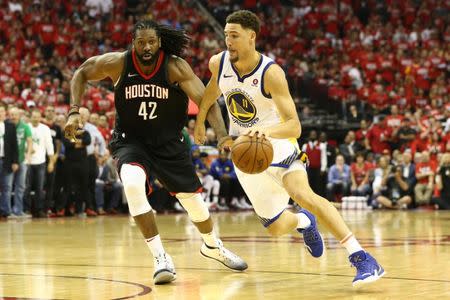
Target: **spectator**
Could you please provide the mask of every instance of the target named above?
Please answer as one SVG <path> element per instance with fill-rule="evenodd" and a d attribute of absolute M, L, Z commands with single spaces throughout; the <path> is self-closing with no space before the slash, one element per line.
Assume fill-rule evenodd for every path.
<path fill-rule="evenodd" d="M 46 170 L 53 172 L 55 166 L 53 160 L 54 150 L 50 128 L 41 122 L 41 112 L 37 109 L 33 109 L 31 113 L 31 127 L 33 146 L 32 155 L 30 159 L 30 163 L 27 174 L 27 185 L 25 193 L 24 208 L 26 212 L 32 212 L 35 217 L 42 218 L 47 217 L 44 204 L 44 183 Z M 34 202 L 31 196 L 31 191 L 34 191 Z M 46 157 L 48 157 L 48 167 L 46 163 Z M 31 211 L 33 207 L 35 211 Z"/>
<path fill-rule="evenodd" d="M 208 128 L 206 131 L 206 140 L 204 144 L 206 146 L 208 146 L 217 147 L 217 143 L 218 143 L 215 132 L 214 131 L 212 128 Z"/>
<path fill-rule="evenodd" d="M 99 114 L 97 113 L 91 113 L 89 119 L 89 123 L 90 123 L 95 126 L 98 127 L 99 123 Z"/>
<path fill-rule="evenodd" d="M 329 170 L 334 163 L 336 158 L 337 152 L 336 147 L 328 142 L 327 134 L 325 132 L 321 132 L 319 136 L 320 147 L 321 151 L 321 172 L 320 174 L 321 178 L 320 189 L 322 192 L 326 192 L 327 179 L 327 175 Z M 320 195 L 326 197 L 325 193 Z"/>
<path fill-rule="evenodd" d="M 416 137 L 416 133 L 415 129 L 411 126 L 411 122 L 409 118 L 403 118 L 401 121 L 401 125 L 397 132 L 396 136 L 397 140 L 397 148 L 401 150 L 399 151 L 403 151 L 406 149 L 411 148 L 411 143 Z"/>
<path fill-rule="evenodd" d="M 367 120 L 363 119 L 360 122 L 360 129 L 356 131 L 355 136 L 356 141 L 362 145 L 364 145 L 364 141 L 365 141 L 368 131 L 368 124 Z"/>
<path fill-rule="evenodd" d="M 439 168 L 437 172 L 436 181 L 437 188 L 439 192 L 439 196 L 434 199 L 433 198 L 433 202 L 438 209 L 450 209 L 450 153 L 446 153 L 442 156 Z"/>
<path fill-rule="evenodd" d="M 106 116 L 104 115 L 100 115 L 99 118 L 98 125 L 97 127 L 104 139 L 106 144 L 108 144 L 111 139 L 111 130 L 109 127 L 108 121 Z"/>
<path fill-rule="evenodd" d="M 430 203 L 431 198 L 433 190 L 434 175 L 435 173 L 430 162 L 430 157 L 428 152 L 425 151 L 420 154 L 420 162 L 416 164 L 416 173 L 417 183 L 414 189 L 415 199 L 417 205 L 425 205 Z"/>
<path fill-rule="evenodd" d="M 245 209 L 238 200 L 238 198 L 243 199 L 244 195 L 242 188 L 239 183 L 237 179 L 233 164 L 229 158 L 227 152 L 222 151 L 217 159 L 212 162 L 210 172 L 214 179 L 218 180 L 220 183 L 220 195 L 222 199 L 220 205 L 224 207 L 234 207 L 238 209 Z"/>
<path fill-rule="evenodd" d="M 381 195 L 376 197 L 376 201 L 378 202 L 379 208 L 383 207 L 388 208 L 406 209 L 412 201 L 411 195 L 408 195 L 409 187 L 407 182 L 402 175 L 402 167 L 397 165 L 394 169 L 393 173 L 389 175 L 386 179 L 382 181 L 381 188 Z"/>
<path fill-rule="evenodd" d="M 86 200 L 86 215 L 94 217 L 97 215 L 95 208 L 95 200 L 96 180 L 99 172 L 97 164 L 97 158 L 101 159 L 105 155 L 106 149 L 106 144 L 104 139 L 102 135 L 95 125 L 88 122 L 90 117 L 90 113 L 88 109 L 83 107 L 79 111 L 84 128 L 89 134 L 91 138 L 90 142 L 86 147 L 88 166 L 88 197 Z"/>
<path fill-rule="evenodd" d="M 384 117 L 380 117 L 377 122 L 375 122 L 369 130 L 366 137 L 365 146 L 368 151 L 372 151 L 376 155 L 380 156 L 383 152 L 383 150 L 390 150 L 389 142 L 391 137 L 391 129 L 385 126 Z"/>
<path fill-rule="evenodd" d="M 14 215 L 18 217 L 31 217 L 31 215 L 23 213 L 23 200 L 25 188 L 28 165 L 30 161 L 33 149 L 32 133 L 29 125 L 21 120 L 21 113 L 18 108 L 12 107 L 9 111 L 10 120 L 16 127 L 18 145 L 19 161 L 18 159 L 19 168 L 14 175 L 14 194 L 12 212 L 11 216 Z"/>
<path fill-rule="evenodd" d="M 389 164 L 389 160 L 384 156 L 380 156 L 378 160 L 378 168 L 375 169 L 374 174 L 374 179 L 372 185 L 373 194 L 375 199 L 379 195 L 381 191 L 382 183 L 387 181 L 388 178 L 391 173 L 391 165 Z"/>
<path fill-rule="evenodd" d="M 63 143 L 65 150 L 64 168 L 66 173 L 66 180 L 64 188 L 65 193 L 57 208 L 57 215 L 61 216 L 66 213 L 70 215 L 77 214 L 81 217 L 84 216 L 83 209 L 83 202 L 88 201 L 88 184 L 89 174 L 87 152 L 86 148 L 91 142 L 91 138 L 88 131 L 84 131 L 77 141 L 73 142 L 63 137 Z M 71 205 L 72 194 L 75 198 L 75 210 L 70 209 L 66 212 L 67 204 Z M 93 210 L 92 202 L 86 205 L 86 210 L 89 209 Z M 90 216 L 95 216 L 96 214 L 90 214 Z M 68 198 L 71 200 L 68 202 Z"/>
<path fill-rule="evenodd" d="M 327 164 L 324 160 L 326 156 L 322 154 L 322 150 L 319 142 L 317 139 L 317 132 L 313 129 L 309 134 L 308 142 L 303 145 L 302 151 L 307 153 L 310 163 L 308 169 L 308 179 L 310 183 L 311 187 L 315 193 L 319 194 L 323 194 L 323 191 L 320 190 L 321 184 L 320 171 L 321 173 L 321 166 Z"/>
<path fill-rule="evenodd" d="M 202 158 L 209 155 L 206 153 L 201 153 L 199 146 L 195 145 L 192 148 L 192 155 L 193 163 L 196 169 L 199 178 L 202 184 L 203 188 L 203 197 L 205 202 L 208 203 L 210 209 L 215 210 L 213 209 L 225 210 L 225 208 L 220 205 L 219 202 L 220 182 L 211 175 L 208 167 Z"/>
<path fill-rule="evenodd" d="M 346 136 L 344 140 L 344 144 L 339 145 L 339 151 L 344 157 L 346 164 L 351 164 L 355 159 L 355 157 L 356 153 L 363 150 L 361 145 L 355 141 L 355 135 L 354 131 L 349 131 Z"/>
<path fill-rule="evenodd" d="M 113 160 L 108 151 L 106 151 L 105 155 L 99 159 L 99 174 L 96 180 L 96 197 L 95 197 L 97 209 L 99 215 L 103 215 L 107 213 L 112 214 L 116 214 L 118 213 L 117 209 L 120 203 L 121 198 L 123 194 L 123 186 L 118 177 L 117 171 L 114 165 Z M 105 190 L 109 195 L 109 201 L 105 201 Z"/>
<path fill-rule="evenodd" d="M 345 164 L 344 158 L 342 154 L 338 154 L 336 158 L 336 162 L 330 169 L 328 173 L 327 193 L 327 197 L 329 201 L 334 201 L 338 198 L 335 196 L 339 195 L 340 197 L 348 195 L 351 182 L 350 173 L 350 169 L 349 165 Z"/>
<path fill-rule="evenodd" d="M 401 165 L 402 167 L 402 173 L 403 171 L 402 177 L 407 181 L 409 188 L 409 194 L 413 196 L 413 190 L 417 180 L 416 181 L 415 170 L 415 165 L 412 161 L 412 156 L 410 151 L 406 151 L 402 156 L 403 160 Z"/>
<path fill-rule="evenodd" d="M 54 210 L 55 202 L 54 194 L 55 186 L 55 179 L 57 171 L 62 177 L 62 173 L 57 169 L 57 161 L 61 150 L 62 140 L 62 131 L 60 127 L 55 123 L 56 119 L 55 110 L 55 106 L 50 105 L 45 108 L 44 118 L 42 122 L 49 127 L 51 133 L 53 145 L 55 151 L 54 155 L 50 159 L 48 166 L 54 166 L 52 171 L 50 171 L 50 168 L 47 168 L 45 184 L 46 198 L 46 204 L 44 208 L 50 216 L 53 214 L 52 209 Z"/>
<path fill-rule="evenodd" d="M 362 117 L 358 111 L 356 105 L 352 104 L 354 105 L 350 105 L 349 109 L 349 113 L 347 115 L 347 122 L 353 124 L 357 124 L 361 122 L 362 118 Z"/>
<path fill-rule="evenodd" d="M 57 175 L 55 176 L 54 191 L 54 201 L 55 199 L 54 207 L 57 217 L 61 217 L 65 216 L 66 211 L 63 209 L 57 209 L 64 206 L 63 202 L 65 203 L 67 196 L 68 191 L 66 185 L 67 178 L 66 177 L 67 175 L 65 163 L 65 154 L 66 150 L 62 141 L 61 143 L 61 150 L 58 157 L 56 164 L 56 169 Z M 58 114 L 55 119 L 55 124 L 61 128 L 65 126 L 66 122 L 66 118 L 64 114 Z M 63 190 L 65 186 L 67 190 Z"/>
<path fill-rule="evenodd" d="M 358 152 L 355 157 L 355 161 L 351 165 L 351 183 L 352 181 L 351 190 L 351 194 L 354 196 L 368 196 L 370 191 L 369 178 L 370 170 L 370 166 L 366 163 L 364 159 L 364 155 L 360 152 Z"/>
<path fill-rule="evenodd" d="M 16 131 L 16 126 L 8 121 L 6 121 L 6 106 L 2 103 L 0 103 L 0 189 L 1 193 L 0 200 L 0 217 L 8 217 L 11 213 L 11 193 L 13 177 L 14 173 L 19 169 L 19 154 Z"/>

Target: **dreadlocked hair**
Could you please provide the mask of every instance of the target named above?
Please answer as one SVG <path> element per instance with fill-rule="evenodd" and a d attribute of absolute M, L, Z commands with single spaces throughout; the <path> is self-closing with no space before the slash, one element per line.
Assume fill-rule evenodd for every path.
<path fill-rule="evenodd" d="M 166 53 L 170 55 L 181 56 L 183 52 L 187 47 L 190 41 L 190 37 L 186 33 L 184 30 L 180 30 L 164 25 L 159 24 L 152 20 L 143 20 L 138 22 L 134 25 L 133 34 L 133 40 L 136 36 L 136 32 L 139 30 L 150 29 L 154 29 L 157 35 L 161 40 L 161 48 Z"/>

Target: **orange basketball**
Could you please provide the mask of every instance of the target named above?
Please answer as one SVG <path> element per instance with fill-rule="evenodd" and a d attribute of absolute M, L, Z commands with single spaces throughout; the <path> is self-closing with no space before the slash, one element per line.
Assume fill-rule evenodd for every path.
<path fill-rule="evenodd" d="M 239 137 L 235 140 L 231 149 L 231 158 L 235 166 L 241 171 L 245 173 L 252 174 L 260 173 L 267 169 L 273 160 L 273 150 L 272 145 L 268 139 L 244 135 Z"/>

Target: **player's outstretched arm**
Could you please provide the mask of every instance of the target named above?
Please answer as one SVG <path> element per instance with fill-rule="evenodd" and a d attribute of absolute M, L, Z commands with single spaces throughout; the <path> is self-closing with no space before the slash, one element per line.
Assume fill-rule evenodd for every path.
<path fill-rule="evenodd" d="M 211 93 L 210 83 L 207 85 L 206 90 L 200 79 L 196 76 L 187 62 L 180 58 L 174 58 L 176 69 L 170 74 L 175 78 L 171 78 L 171 82 L 177 81 L 183 90 L 199 107 L 200 111 L 201 111 L 204 104 L 206 93 Z M 215 131 L 217 136 L 219 139 L 227 135 L 225 125 L 221 114 L 219 105 L 215 101 L 220 94 L 220 91 L 210 104 L 209 102 L 207 108 L 203 115 L 203 127 L 206 118 Z M 197 144 L 199 141 L 195 140 Z"/>
<path fill-rule="evenodd" d="M 301 134 L 301 126 L 293 99 L 290 94 L 285 74 L 281 67 L 273 63 L 265 73 L 264 84 L 266 93 L 270 94 L 277 108 L 279 114 L 283 122 L 278 125 L 268 128 L 264 128 L 264 134 L 269 137 L 281 139 L 295 138 L 299 138 Z"/>
<path fill-rule="evenodd" d="M 86 60 L 75 72 L 71 81 L 71 105 L 80 105 L 87 81 L 96 81 L 104 79 L 108 77 L 112 79 L 114 83 L 119 78 L 123 67 L 124 53 L 122 52 L 112 52 L 110 53 L 106 53 L 102 55 L 92 57 Z"/>
<path fill-rule="evenodd" d="M 71 104 L 72 106 L 69 112 L 69 116 L 65 126 L 64 131 L 66 138 L 72 141 L 76 141 L 78 136 L 82 133 L 81 126 L 82 128 L 81 120 L 79 116 L 78 111 L 87 81 L 95 81 L 104 79 L 108 77 L 112 79 L 114 83 L 119 79 L 123 66 L 124 56 L 124 52 L 113 52 L 97 56 L 92 57 L 85 61 L 75 72 L 71 81 Z"/>
<path fill-rule="evenodd" d="M 205 122 L 207 114 L 212 112 L 217 111 L 222 122 L 223 122 L 223 118 L 222 118 L 219 105 L 216 101 L 221 93 L 219 88 L 217 79 L 220 62 L 220 53 L 211 57 L 209 63 L 209 68 L 212 75 L 206 87 L 201 103 L 199 107 L 199 112 L 197 116 L 196 125 L 194 133 L 195 142 L 202 145 L 205 141 Z M 225 131 L 221 134 L 216 132 L 218 139 L 220 140 L 227 135 L 225 127 L 223 127 Z M 209 119 L 208 120 L 214 128 Z"/>

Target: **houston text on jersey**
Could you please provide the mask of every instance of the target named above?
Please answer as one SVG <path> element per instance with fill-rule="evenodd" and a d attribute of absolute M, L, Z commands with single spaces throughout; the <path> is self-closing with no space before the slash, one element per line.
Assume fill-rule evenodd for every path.
<path fill-rule="evenodd" d="M 133 85 L 127 86 L 125 88 L 125 98 L 126 100 L 130 100 L 135 98 L 139 98 L 150 97 L 160 99 L 168 99 L 169 97 L 169 89 L 167 88 L 158 86 L 154 84 L 137 84 Z"/>

